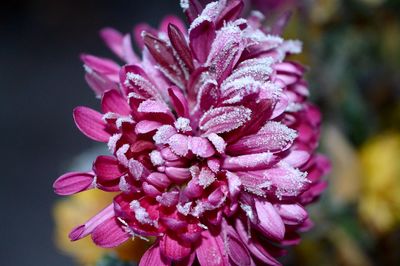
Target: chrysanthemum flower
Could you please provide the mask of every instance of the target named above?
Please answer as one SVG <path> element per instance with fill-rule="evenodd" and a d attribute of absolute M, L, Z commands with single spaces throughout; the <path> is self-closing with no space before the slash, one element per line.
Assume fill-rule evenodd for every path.
<path fill-rule="evenodd" d="M 158 30 L 144 24 L 137 26 L 134 31 L 136 42 L 142 50 L 142 60 L 132 51 L 130 35 L 124 35 L 112 29 L 104 29 L 101 34 L 106 43 L 126 64 L 122 67 L 113 61 L 89 55 L 83 55 L 87 81 L 101 99 L 102 113 L 81 106 L 74 110 L 74 119 L 81 132 L 93 140 L 107 143 L 112 156 L 100 156 L 94 161 L 92 171 L 67 173 L 54 183 L 55 192 L 61 195 L 68 195 L 93 188 L 120 193 L 110 205 L 86 223 L 75 228 L 69 235 L 72 241 L 90 235 L 97 246 L 114 247 L 134 237 L 149 238 L 155 241 L 141 259 L 140 265 L 190 265 L 196 260 L 202 265 L 230 265 L 279 264 L 276 258 L 284 253 L 283 246 L 299 243 L 298 232 L 308 229 L 311 224 L 304 206 L 318 197 L 326 185 L 320 178 L 328 168 L 327 159 L 315 153 L 319 136 L 320 112 L 306 100 L 309 92 L 303 78 L 304 68 L 296 63 L 284 60 L 287 55 L 300 52 L 301 44 L 297 41 L 286 41 L 277 35 L 282 25 L 278 23 L 267 29 L 262 28 L 262 15 L 255 11 L 247 19 L 239 18 L 243 5 L 241 0 L 212 2 L 204 7 L 194 0 L 180 2 L 190 22 L 189 30 L 177 17 L 167 17 Z"/>

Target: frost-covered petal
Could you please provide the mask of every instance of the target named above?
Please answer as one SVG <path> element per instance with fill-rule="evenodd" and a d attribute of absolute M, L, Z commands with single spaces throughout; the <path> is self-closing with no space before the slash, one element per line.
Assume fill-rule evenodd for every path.
<path fill-rule="evenodd" d="M 260 153 L 254 154 L 244 155 L 233 157 L 225 157 L 222 164 L 222 168 L 233 171 L 244 170 L 253 170 L 264 169 L 270 166 L 275 162 L 277 158 L 273 154 L 269 152 Z"/>
<path fill-rule="evenodd" d="M 246 121 L 250 120 L 251 114 L 251 110 L 242 106 L 229 106 L 225 107 L 220 107 L 212 109 L 208 111 L 204 114 L 200 120 L 199 124 L 200 128 L 204 133 L 205 135 L 213 133 L 221 133 L 228 132 L 237 128 L 243 125 Z"/>

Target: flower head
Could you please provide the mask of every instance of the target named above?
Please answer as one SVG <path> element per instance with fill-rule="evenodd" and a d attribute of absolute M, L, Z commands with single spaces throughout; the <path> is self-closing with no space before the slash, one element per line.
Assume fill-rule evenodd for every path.
<path fill-rule="evenodd" d="M 97 246 L 114 247 L 133 237 L 156 239 L 141 259 L 140 265 L 166 265 L 178 261 L 189 266 L 195 259 L 202 265 L 250 265 L 256 263 L 279 264 L 275 257 L 283 254 L 283 247 L 300 241 L 297 232 L 309 228 L 311 223 L 303 206 L 317 198 L 327 184 L 319 179 L 329 168 L 326 158 L 314 153 L 318 143 L 320 118 L 319 110 L 307 101 L 308 92 L 307 85 L 303 78 L 304 68 L 296 63 L 285 60 L 286 56 L 301 51 L 301 42 L 284 40 L 276 34 L 276 28 L 263 29 L 261 13 L 253 13 L 247 19 L 239 18 L 244 3 L 240 0 L 211 2 L 204 7 L 195 0 L 182 0 L 181 5 L 190 22 L 188 31 L 179 19 L 172 17 L 165 18 L 158 30 L 143 24 L 134 28 L 135 38 L 142 51 L 142 60 L 133 52 L 129 35 L 123 35 L 110 28 L 100 32 L 106 43 L 126 64 L 121 67 L 113 61 L 89 55 L 83 55 L 88 83 L 101 99 L 102 113 L 81 106 L 74 110 L 74 119 L 79 129 L 91 139 L 107 143 L 112 156 L 100 156 L 94 161 L 92 171 L 83 173 L 69 173 L 60 177 L 53 185 L 57 194 L 68 195 L 94 188 L 119 193 L 110 205 L 83 225 L 77 227 L 69 234 L 72 241 L 91 235 Z"/>

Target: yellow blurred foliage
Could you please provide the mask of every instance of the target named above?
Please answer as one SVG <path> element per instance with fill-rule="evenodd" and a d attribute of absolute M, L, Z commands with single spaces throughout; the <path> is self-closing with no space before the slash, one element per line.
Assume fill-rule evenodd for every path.
<path fill-rule="evenodd" d="M 368 141 L 363 147 L 360 152 L 360 158 L 363 172 L 362 181 L 362 187 L 359 204 L 359 213 L 362 219 L 368 227 L 373 233 L 380 234 L 389 233 L 394 227 L 400 223 L 400 134 L 396 133 L 384 133 Z"/>
<path fill-rule="evenodd" d="M 114 249 L 105 249 L 96 246 L 89 237 L 73 242 L 69 241 L 68 234 L 72 228 L 85 222 L 110 203 L 116 194 L 103 192 L 98 190 L 91 190 L 71 196 L 67 199 L 57 202 L 54 207 L 53 213 L 56 226 L 55 229 L 55 241 L 59 249 L 64 253 L 74 258 L 80 265 L 87 266 L 94 265 L 104 255 L 110 253 L 114 253 L 121 259 L 129 261 L 138 261 L 148 247 L 149 243 L 143 240 L 136 238 L 132 241 L 128 241 L 122 245 Z"/>

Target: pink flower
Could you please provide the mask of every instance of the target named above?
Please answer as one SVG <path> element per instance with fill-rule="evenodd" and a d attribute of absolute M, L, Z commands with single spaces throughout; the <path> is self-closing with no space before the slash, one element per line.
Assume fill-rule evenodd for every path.
<path fill-rule="evenodd" d="M 253 265 L 257 263 L 278 265 L 277 257 L 284 254 L 284 246 L 297 244 L 299 240 L 298 232 L 308 229 L 311 224 L 304 206 L 317 198 L 327 184 L 320 178 L 328 171 L 329 163 L 324 157 L 315 153 L 319 137 L 320 112 L 307 101 L 308 93 L 307 84 L 303 78 L 304 68 L 296 63 L 285 60 L 286 56 L 300 52 L 301 45 L 299 41 L 284 40 L 263 28 L 260 13 L 254 13 L 248 19 L 239 18 L 244 3 L 239 0 L 213 2 L 204 7 L 195 0 L 182 0 L 181 5 L 191 23 L 188 30 L 179 19 L 172 17 L 165 18 L 158 30 L 144 24 L 137 26 L 134 31 L 135 40 L 142 49 L 142 60 L 133 52 L 129 34 L 124 35 L 112 29 L 105 29 L 100 33 L 109 48 L 127 64 L 121 67 L 115 61 L 83 54 L 87 82 L 101 99 L 102 113 L 82 106 L 74 110 L 74 120 L 82 133 L 94 140 L 107 143 L 112 156 L 100 156 L 94 161 L 92 171 L 82 173 L 76 172 L 61 176 L 54 184 L 55 192 L 61 195 L 69 195 L 93 188 L 120 193 L 110 205 L 86 223 L 75 228 L 69 235 L 73 241 L 90 235 L 96 244 L 103 247 L 115 247 L 132 237 L 155 238 L 154 244 L 143 256 L 139 265 L 169 265 L 174 262 L 190 266 L 195 259 L 202 265 Z"/>

